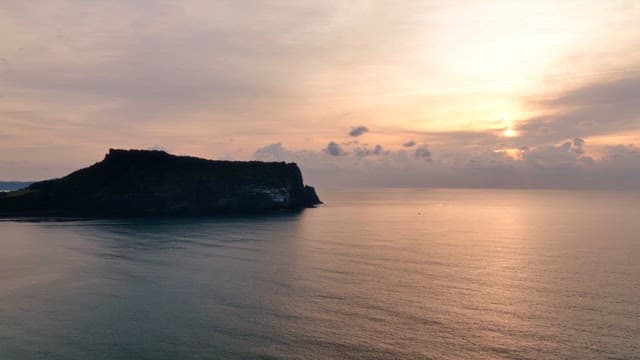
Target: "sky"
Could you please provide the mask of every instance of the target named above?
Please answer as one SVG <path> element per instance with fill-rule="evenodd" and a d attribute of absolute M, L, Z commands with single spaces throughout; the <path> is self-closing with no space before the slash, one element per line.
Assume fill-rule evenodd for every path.
<path fill-rule="evenodd" d="M 321 186 L 393 186 L 640 189 L 640 1 L 292 1 L 181 1 L 159 0 L 117 1 L 55 0 L 44 2 L 0 0 L 0 180 L 36 180 L 58 177 L 102 159 L 109 148 L 158 149 L 213 159 L 291 161 L 300 164 L 307 182 Z"/>

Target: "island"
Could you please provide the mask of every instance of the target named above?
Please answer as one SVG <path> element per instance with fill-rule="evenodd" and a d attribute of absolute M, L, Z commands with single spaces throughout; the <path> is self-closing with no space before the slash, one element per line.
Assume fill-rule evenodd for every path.
<path fill-rule="evenodd" d="M 248 161 L 228 161 L 210 160 L 188 156 L 178 156 L 155 150 L 127 150 L 111 149 L 102 161 L 61 178 L 37 182 L 21 190 L 0 193 L 0 217 L 128 217 L 151 216 L 192 216 L 282 210 L 294 210 L 312 207 L 321 203 L 313 187 L 304 185 L 301 171 L 296 163 Z"/>

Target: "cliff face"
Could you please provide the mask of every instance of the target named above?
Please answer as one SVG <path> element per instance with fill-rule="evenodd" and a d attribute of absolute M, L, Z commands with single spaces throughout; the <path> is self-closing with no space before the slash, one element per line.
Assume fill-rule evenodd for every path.
<path fill-rule="evenodd" d="M 310 207 L 321 203 L 313 188 L 304 185 L 300 169 L 294 163 L 217 161 L 184 156 L 174 156 L 161 151 L 131 150 L 111 150 L 104 160 L 89 167 L 77 171 L 63 178 L 34 183 L 25 189 L 0 195 L 0 217 L 31 216 L 74 216 L 82 217 L 107 216 L 199 215 L 233 212 L 249 212 Z"/>

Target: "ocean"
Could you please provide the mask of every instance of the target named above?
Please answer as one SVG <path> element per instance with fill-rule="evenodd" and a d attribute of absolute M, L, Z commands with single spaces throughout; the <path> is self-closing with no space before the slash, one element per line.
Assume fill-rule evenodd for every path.
<path fill-rule="evenodd" d="M 213 218 L 7 221 L 0 221 L 0 359 L 481 359 L 640 359 L 640 193 L 627 192 L 511 190 L 375 189 L 318 190 L 324 206 L 299 212 L 257 216 L 234 216 Z"/>

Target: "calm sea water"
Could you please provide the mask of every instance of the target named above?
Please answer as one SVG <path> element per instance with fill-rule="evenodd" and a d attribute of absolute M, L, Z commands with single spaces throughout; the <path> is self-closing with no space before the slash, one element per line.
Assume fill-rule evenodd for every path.
<path fill-rule="evenodd" d="M 640 194 L 620 192 L 517 191 L 505 190 L 369 190 L 319 191 L 327 206 L 298 213 L 261 217 L 76 221 L 68 222 L 0 222 L 0 359 L 213 359 L 217 358 L 472 359 L 640 359 Z"/>

